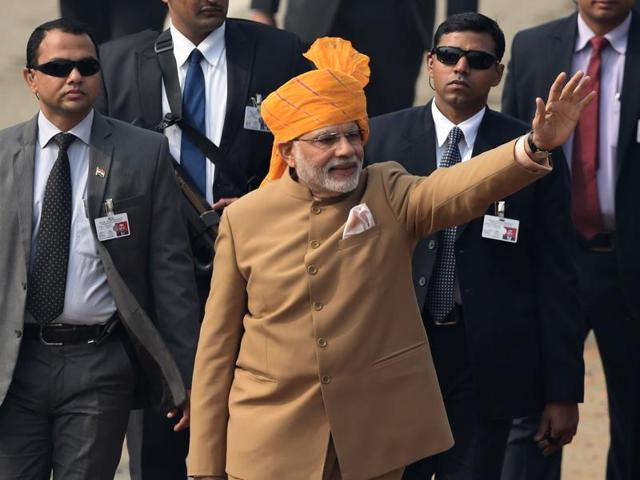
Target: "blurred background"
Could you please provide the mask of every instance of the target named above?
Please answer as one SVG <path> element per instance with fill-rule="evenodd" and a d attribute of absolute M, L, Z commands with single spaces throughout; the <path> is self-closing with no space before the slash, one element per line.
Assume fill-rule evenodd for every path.
<path fill-rule="evenodd" d="M 57 0 L 30 0 L 19 2 L 3 2 L 4 27 L 0 31 L 0 42 L 5 52 L 0 58 L 0 84 L 2 88 L 2 108 L 0 112 L 0 129 L 28 119 L 36 113 L 37 104 L 22 80 L 22 71 L 25 61 L 25 47 L 28 36 L 37 25 L 60 16 Z M 609 439 L 606 394 L 600 361 L 594 339 L 590 336 L 585 346 L 586 375 L 585 380 L 585 403 L 580 406 L 580 424 L 578 433 L 572 444 L 565 448 L 563 467 L 563 480 L 599 480 L 604 478 L 605 462 Z M 505 65 L 510 57 L 510 44 L 514 34 L 522 29 L 567 15 L 575 9 L 573 0 L 479 0 L 479 11 L 497 21 L 506 34 L 507 48 L 504 60 Z M 249 18 L 249 0 L 229 0 L 229 17 Z M 418 80 L 416 104 L 422 104 L 432 97 L 432 92 L 423 73 Z M 436 0 L 436 26 L 444 19 L 446 0 Z M 492 90 L 490 106 L 495 109 L 500 109 L 501 86 Z M 117 475 L 118 480 L 128 479 L 126 448 Z M 280 12 L 286 11 L 286 0 L 283 0 Z"/>

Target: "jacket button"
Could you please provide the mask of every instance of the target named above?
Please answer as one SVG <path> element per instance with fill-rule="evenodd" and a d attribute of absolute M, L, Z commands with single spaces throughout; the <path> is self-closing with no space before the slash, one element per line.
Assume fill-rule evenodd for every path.
<path fill-rule="evenodd" d="M 310 243 L 310 245 L 312 249 L 316 249 L 320 246 L 320 242 L 316 240 L 312 240 Z"/>
<path fill-rule="evenodd" d="M 314 265 L 309 265 L 306 270 L 310 275 L 314 275 L 318 272 L 318 268 Z"/>
<path fill-rule="evenodd" d="M 317 311 L 319 311 L 323 309 L 324 305 L 322 303 L 318 302 L 314 302 L 313 305 L 313 309 Z"/>
<path fill-rule="evenodd" d="M 16 338 L 21 338 L 22 336 L 22 331 L 20 330 L 16 330 L 14 331 Z"/>
<path fill-rule="evenodd" d="M 419 278 L 418 283 L 421 287 L 426 285 L 426 278 L 423 276 Z"/>
<path fill-rule="evenodd" d="M 432 240 L 429 241 L 428 245 L 428 249 L 433 250 L 436 246 L 436 241 L 432 239 Z"/>
<path fill-rule="evenodd" d="M 321 213 L 321 207 L 317 206 L 318 205 L 313 205 L 311 208 L 312 213 L 317 215 Z"/>
<path fill-rule="evenodd" d="M 327 340 L 324 338 L 318 338 L 317 341 L 318 346 L 322 348 L 326 348 L 328 344 Z"/>
<path fill-rule="evenodd" d="M 321 382 L 324 384 L 328 384 L 331 383 L 331 377 L 327 375 L 323 375 L 321 378 Z"/>

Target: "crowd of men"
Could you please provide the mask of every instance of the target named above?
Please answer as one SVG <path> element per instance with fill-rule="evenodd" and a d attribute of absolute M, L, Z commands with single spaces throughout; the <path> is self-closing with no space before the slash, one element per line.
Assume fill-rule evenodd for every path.
<path fill-rule="evenodd" d="M 0 268 L 5 279 L 0 299 L 0 477 L 4 479 L 113 479 L 126 433 L 133 479 L 358 480 L 560 480 L 561 449 L 576 435 L 584 389 L 583 341 L 594 331 L 606 375 L 611 438 L 606 480 L 640 479 L 640 323 L 640 251 L 634 243 L 640 234 L 640 106 L 640 16 L 632 0 L 577 0 L 573 15 L 522 31 L 514 37 L 509 66 L 501 64 L 507 40 L 496 21 L 473 11 L 451 14 L 432 34 L 433 3 L 412 1 L 322 2 L 288 1 L 287 31 L 272 26 L 279 2 L 253 0 L 257 22 L 227 18 L 228 0 L 166 0 L 171 26 L 164 32 L 146 30 L 100 44 L 89 26 L 66 16 L 37 26 L 27 41 L 24 80 L 40 107 L 34 118 L 0 132 Z M 433 101 L 412 108 L 415 81 L 424 55 Z M 489 93 L 506 73 L 501 113 L 486 106 Z"/>

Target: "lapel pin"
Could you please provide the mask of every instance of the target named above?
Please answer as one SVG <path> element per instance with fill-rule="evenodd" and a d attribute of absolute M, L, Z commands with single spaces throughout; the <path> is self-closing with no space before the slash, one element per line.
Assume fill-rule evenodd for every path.
<path fill-rule="evenodd" d="M 104 178 L 105 176 L 105 171 L 104 169 L 100 167 L 96 167 L 95 174 L 96 177 Z"/>

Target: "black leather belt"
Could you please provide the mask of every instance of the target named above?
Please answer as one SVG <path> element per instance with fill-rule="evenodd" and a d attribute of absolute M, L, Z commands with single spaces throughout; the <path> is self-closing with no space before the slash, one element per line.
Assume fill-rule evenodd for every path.
<path fill-rule="evenodd" d="M 84 343 L 91 344 L 100 344 L 109 336 L 117 331 L 120 323 L 117 315 L 113 315 L 105 324 L 91 325 L 76 325 L 59 323 L 37 324 L 32 324 L 28 323 L 24 325 L 24 339 L 37 340 L 42 344 L 46 346 L 59 346 Z"/>
<path fill-rule="evenodd" d="M 430 313 L 426 308 L 423 314 L 429 325 L 438 327 L 441 326 L 450 326 L 459 325 L 463 323 L 463 313 L 461 305 L 456 304 L 456 305 L 447 316 L 447 317 L 442 320 L 435 320 Z"/>
<path fill-rule="evenodd" d="M 601 233 L 588 240 L 578 235 L 578 241 L 581 246 L 586 249 L 595 252 L 612 252 L 616 250 L 616 245 L 615 232 L 610 232 L 606 233 Z"/>

